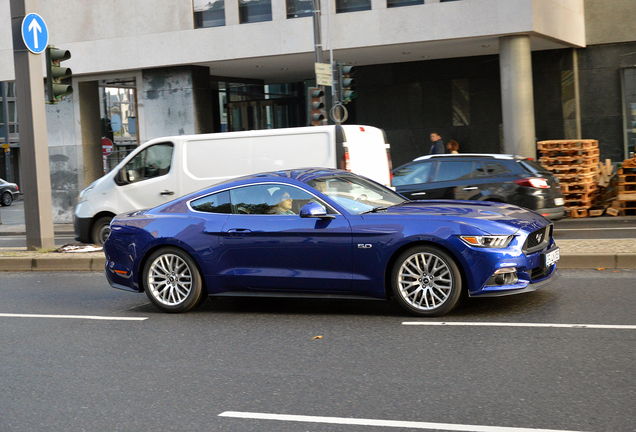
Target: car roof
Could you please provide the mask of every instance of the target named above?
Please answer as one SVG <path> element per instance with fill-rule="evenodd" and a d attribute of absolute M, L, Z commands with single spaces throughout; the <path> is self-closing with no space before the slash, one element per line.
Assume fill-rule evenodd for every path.
<path fill-rule="evenodd" d="M 313 167 L 309 168 L 302 168 L 286 170 L 274 171 L 257 173 L 230 179 L 226 181 L 217 184 L 223 184 L 253 180 L 263 180 L 267 179 L 272 180 L 291 179 L 306 182 L 316 178 L 338 174 L 352 174 L 351 172 L 343 170 L 318 167 Z"/>
<path fill-rule="evenodd" d="M 420 156 L 412 161 L 418 161 L 434 159 L 449 158 L 460 158 L 464 157 L 473 158 L 492 159 L 505 160 L 523 160 L 528 158 L 519 155 L 505 154 L 494 154 L 472 153 L 461 153 L 457 154 L 441 154 Z"/>

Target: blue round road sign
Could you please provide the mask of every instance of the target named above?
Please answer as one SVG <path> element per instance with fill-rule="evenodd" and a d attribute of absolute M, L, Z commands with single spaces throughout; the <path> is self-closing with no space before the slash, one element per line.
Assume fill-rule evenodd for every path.
<path fill-rule="evenodd" d="M 23 40 L 28 50 L 35 54 L 40 54 L 45 50 L 48 44 L 49 36 L 47 27 L 42 17 L 34 13 L 29 13 L 23 20 L 21 28 L 21 32 Z"/>

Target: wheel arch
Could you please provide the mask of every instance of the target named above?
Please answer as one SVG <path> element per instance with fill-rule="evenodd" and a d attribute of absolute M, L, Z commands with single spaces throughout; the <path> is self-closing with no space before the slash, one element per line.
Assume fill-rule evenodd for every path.
<path fill-rule="evenodd" d="M 465 267 L 462 263 L 450 249 L 439 243 L 425 240 L 419 240 L 404 244 L 395 251 L 390 258 L 385 269 L 384 284 L 386 298 L 389 299 L 394 295 L 391 286 L 391 275 L 397 259 L 404 251 L 410 248 L 420 246 L 431 246 L 439 249 L 446 253 L 453 259 L 459 270 L 461 276 L 462 286 L 462 295 L 464 295 L 467 291 L 468 284 Z"/>

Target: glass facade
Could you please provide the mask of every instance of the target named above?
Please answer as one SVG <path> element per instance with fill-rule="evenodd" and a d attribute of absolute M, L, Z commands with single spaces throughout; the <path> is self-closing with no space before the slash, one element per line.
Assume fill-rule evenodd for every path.
<path fill-rule="evenodd" d="M 633 157 L 636 152 L 636 68 L 628 68 L 622 70 L 622 80 L 624 107 L 624 114 L 623 118 L 624 122 L 624 133 L 625 159 Z"/>
<path fill-rule="evenodd" d="M 398 7 L 416 5 L 420 5 L 424 4 L 424 0 L 387 0 L 387 8 Z"/>
<path fill-rule="evenodd" d="M 4 138 L 8 135 L 9 139 L 17 139 L 19 131 L 18 122 L 18 115 L 16 102 L 15 83 L 11 82 L 0 83 L 0 110 L 0 139 L 4 144 Z M 6 101 L 2 100 L 3 94 L 3 86 L 6 93 Z"/>
<path fill-rule="evenodd" d="M 193 0 L 193 7 L 195 28 L 201 28 L 225 26 L 225 13 L 224 0 Z"/>
<path fill-rule="evenodd" d="M 114 145 L 114 151 L 108 156 L 103 170 L 107 172 L 127 156 L 132 150 L 138 146 L 136 97 L 135 80 L 123 81 L 119 80 L 118 83 L 102 81 L 99 88 L 101 102 L 100 107 L 100 115 L 102 122 L 102 137 L 110 139 Z"/>

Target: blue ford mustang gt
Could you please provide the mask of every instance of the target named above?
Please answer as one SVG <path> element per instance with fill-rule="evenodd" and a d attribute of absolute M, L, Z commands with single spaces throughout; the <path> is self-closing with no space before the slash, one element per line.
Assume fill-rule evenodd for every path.
<path fill-rule="evenodd" d="M 420 316 L 438 316 L 453 310 L 464 290 L 471 296 L 497 296 L 531 291 L 555 277 L 559 251 L 553 239 L 551 222 L 536 213 L 511 205 L 473 201 L 409 201 L 393 191 L 370 180 L 342 170 L 315 168 L 257 174 L 218 184 L 154 208 L 120 215 L 113 219 L 109 238 L 104 245 L 107 279 L 113 287 L 138 292 L 144 291 L 155 306 L 166 312 L 184 312 L 197 306 L 209 296 L 269 296 L 396 299 L 407 311 Z"/>

